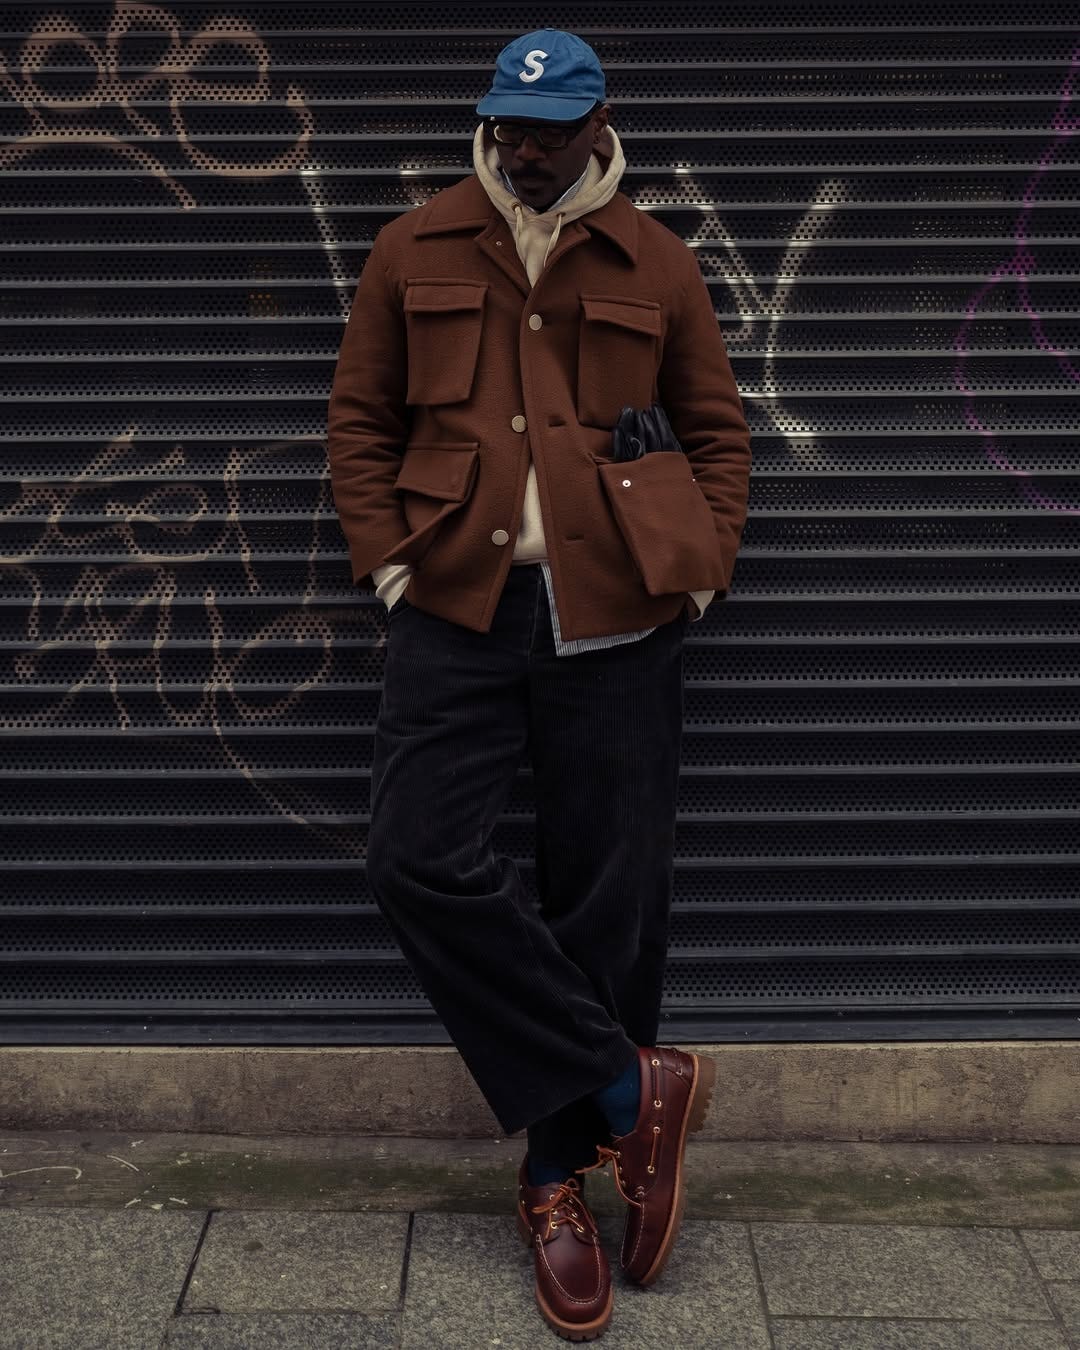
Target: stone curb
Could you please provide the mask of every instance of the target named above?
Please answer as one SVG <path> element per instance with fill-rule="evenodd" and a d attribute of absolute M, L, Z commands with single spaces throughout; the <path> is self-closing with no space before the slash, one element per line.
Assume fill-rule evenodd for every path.
<path fill-rule="evenodd" d="M 102 1129 L 259 1134 L 337 1133 L 459 1139 L 492 1137 L 500 1131 L 456 1051 L 450 1047 L 82 1046 L 0 1046 L 0 1129 Z M 718 1058 L 718 1082 L 700 1140 L 861 1140 L 1080 1143 L 1080 1041 L 723 1044 L 694 1047 Z"/>

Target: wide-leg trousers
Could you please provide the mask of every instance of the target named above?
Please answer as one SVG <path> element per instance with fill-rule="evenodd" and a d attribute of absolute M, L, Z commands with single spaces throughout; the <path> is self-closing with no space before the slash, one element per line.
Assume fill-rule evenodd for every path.
<path fill-rule="evenodd" d="M 637 641 L 566 655 L 556 655 L 546 588 L 539 565 L 512 566 L 489 633 L 477 633 L 400 600 L 389 613 L 382 697 L 376 726 L 367 866 L 369 885 L 407 960 L 497 1119 L 507 1134 L 528 1126 L 528 1147 L 535 1155 L 573 1167 L 595 1160 L 595 1145 L 610 1141 L 605 1120 L 588 1096 L 628 1068 L 639 1046 L 656 1043 L 668 938 L 683 705 L 683 643 L 688 622 L 685 612 Z M 527 894 L 515 859 L 495 850 L 493 837 L 522 765 L 531 765 L 535 806 L 536 899 Z"/>

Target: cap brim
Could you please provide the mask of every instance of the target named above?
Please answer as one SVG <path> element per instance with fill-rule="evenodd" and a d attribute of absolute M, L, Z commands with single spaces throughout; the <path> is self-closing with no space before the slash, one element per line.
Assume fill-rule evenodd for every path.
<path fill-rule="evenodd" d="M 480 116 L 515 118 L 531 121 L 573 122 L 580 119 L 593 107 L 597 100 L 591 97 L 558 97 L 550 95 L 489 93 L 476 106 L 476 111 Z"/>

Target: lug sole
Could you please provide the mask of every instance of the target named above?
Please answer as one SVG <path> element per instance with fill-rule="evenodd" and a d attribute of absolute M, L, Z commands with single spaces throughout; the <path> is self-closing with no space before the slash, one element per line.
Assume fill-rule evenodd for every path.
<path fill-rule="evenodd" d="M 600 1337 L 607 1328 L 611 1321 L 614 1299 L 612 1290 L 609 1294 L 605 1307 L 599 1316 L 588 1323 L 569 1323 L 558 1317 L 546 1304 L 538 1287 L 535 1292 L 538 1309 L 545 1321 L 561 1338 L 575 1342 L 591 1341 Z"/>

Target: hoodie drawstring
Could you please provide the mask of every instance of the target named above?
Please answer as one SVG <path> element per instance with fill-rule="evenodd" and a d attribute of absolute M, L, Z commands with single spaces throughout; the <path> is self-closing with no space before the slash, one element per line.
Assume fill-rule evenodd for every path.
<path fill-rule="evenodd" d="M 526 228 L 523 205 L 515 199 L 512 204 L 512 208 L 514 216 L 514 233 L 515 245 L 520 254 L 520 242 Z"/>
<path fill-rule="evenodd" d="M 512 208 L 514 215 L 514 233 L 515 245 L 520 252 L 520 240 L 528 228 L 523 207 L 520 201 L 514 200 L 512 204 Z M 565 218 L 565 212 L 560 210 L 556 214 L 556 222 L 547 244 L 541 268 L 545 265 L 560 236 L 561 228 Z"/>
<path fill-rule="evenodd" d="M 542 267 L 546 264 L 560 236 L 561 228 L 566 214 L 562 211 L 558 211 L 556 215 L 556 223 L 549 240 L 544 256 Z"/>

